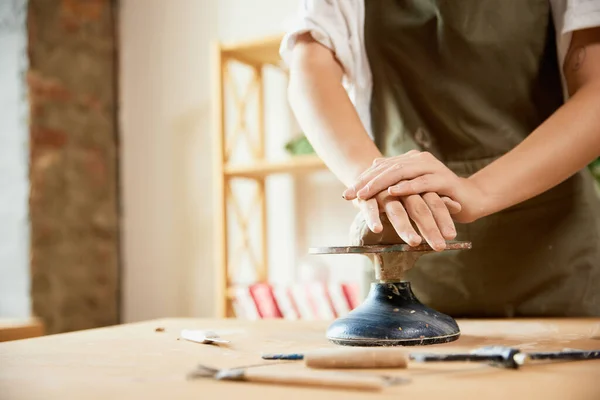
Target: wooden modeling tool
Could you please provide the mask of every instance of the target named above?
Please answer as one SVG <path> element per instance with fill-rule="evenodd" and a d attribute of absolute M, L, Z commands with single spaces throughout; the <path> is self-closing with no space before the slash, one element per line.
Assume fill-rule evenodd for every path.
<path fill-rule="evenodd" d="M 297 370 L 286 371 L 281 369 L 277 370 L 266 370 L 254 368 L 265 365 L 255 365 L 247 367 L 221 370 L 203 365 L 199 365 L 195 371 L 190 375 L 191 378 L 206 377 L 218 380 L 241 381 L 283 385 L 310 386 L 371 391 L 380 391 L 388 386 L 405 382 L 406 380 L 402 378 L 363 374 L 327 371 Z"/>
<path fill-rule="evenodd" d="M 510 369 L 517 369 L 522 365 L 541 360 L 568 361 L 600 359 L 600 350 L 566 350 L 558 352 L 538 352 L 522 353 L 519 349 L 502 346 L 486 346 L 467 353 L 410 353 L 403 349 L 393 348 L 347 349 L 329 349 L 303 353 L 262 355 L 265 360 L 304 360 L 306 366 L 313 368 L 406 368 L 409 361 L 420 362 L 484 362 L 494 366 Z"/>
<path fill-rule="evenodd" d="M 387 348 L 381 347 L 379 348 L 359 348 L 325 349 L 308 352 L 304 354 L 295 353 L 289 354 L 271 354 L 263 355 L 262 358 L 266 360 L 303 360 L 306 366 L 312 368 L 333 368 L 337 369 L 350 368 L 406 368 L 408 363 L 408 354 L 404 348 Z"/>
<path fill-rule="evenodd" d="M 434 250 L 427 244 L 412 247 L 406 244 L 376 245 L 314 248 L 309 250 L 309 254 L 364 254 L 373 256 L 377 281 L 371 284 L 370 292 L 364 302 L 345 316 L 334 321 L 327 331 L 327 339 L 336 344 L 350 346 L 401 346 L 424 345 L 454 341 L 460 336 L 460 331 L 455 319 L 426 306 L 419 301 L 411 290 L 410 282 L 402 281 L 403 272 L 413 267 L 419 257 Z M 471 248 L 471 242 L 448 242 L 445 250 L 462 250 Z M 393 254 L 397 255 L 392 263 L 384 264 L 384 258 Z"/>

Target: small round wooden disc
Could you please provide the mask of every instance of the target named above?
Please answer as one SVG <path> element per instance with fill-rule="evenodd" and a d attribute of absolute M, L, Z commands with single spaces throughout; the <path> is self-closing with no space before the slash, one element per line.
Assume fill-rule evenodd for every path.
<path fill-rule="evenodd" d="M 406 252 L 432 252 L 434 251 L 429 244 L 425 243 L 412 247 L 407 244 L 381 245 L 349 246 L 327 247 L 315 247 L 309 249 L 309 254 L 366 254 L 383 253 Z M 471 242 L 461 241 L 452 241 L 446 243 L 446 247 L 444 251 L 449 250 L 464 250 L 473 248 Z"/>

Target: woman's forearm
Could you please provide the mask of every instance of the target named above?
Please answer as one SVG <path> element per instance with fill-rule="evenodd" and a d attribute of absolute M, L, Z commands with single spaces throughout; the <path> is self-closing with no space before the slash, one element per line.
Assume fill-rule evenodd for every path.
<path fill-rule="evenodd" d="M 348 185 L 358 176 L 371 165 L 375 158 L 381 157 L 381 154 L 365 130 L 342 84 L 343 71 L 331 51 L 308 37 L 302 37 L 294 47 L 293 60 L 290 66 L 290 79 L 288 95 L 290 104 L 301 128 L 322 160 L 344 185 Z"/>
<path fill-rule="evenodd" d="M 506 208 L 535 196 L 559 184 L 586 166 L 600 154 L 600 27 L 574 32 L 568 54 L 565 59 L 564 71 L 567 85 L 571 98 L 521 143 L 507 154 L 469 178 L 485 195 L 483 216 Z"/>
<path fill-rule="evenodd" d="M 469 178 L 481 189 L 486 198 L 482 217 L 493 213 L 538 195 L 562 182 L 583 168 L 600 154 L 600 85 L 582 88 L 570 100 L 513 150 Z"/>

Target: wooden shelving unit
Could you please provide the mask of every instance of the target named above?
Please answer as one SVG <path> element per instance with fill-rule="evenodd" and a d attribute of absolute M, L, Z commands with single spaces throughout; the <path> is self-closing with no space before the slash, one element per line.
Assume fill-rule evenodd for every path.
<path fill-rule="evenodd" d="M 229 44 L 222 44 L 219 46 L 222 57 L 241 62 L 250 66 L 255 66 L 272 65 L 277 67 L 281 67 L 281 59 L 279 55 L 279 48 L 283 35 L 274 35 L 257 39 Z"/>
<path fill-rule="evenodd" d="M 281 173 L 286 173 L 290 174 L 303 173 L 313 170 L 321 170 L 325 168 L 323 161 L 316 156 L 310 155 L 299 155 L 288 160 L 278 161 L 256 160 L 253 164 L 227 165 L 224 170 L 225 175 L 229 178 L 263 178 L 269 175 Z"/>
<path fill-rule="evenodd" d="M 38 337 L 44 335 L 44 324 L 39 318 L 26 318 L 24 319 L 0 319 L 0 342 L 3 342 Z"/>
<path fill-rule="evenodd" d="M 274 174 L 301 174 L 326 169 L 324 164 L 316 155 L 292 156 L 286 159 L 274 161 L 265 158 L 265 124 L 264 79 L 264 66 L 283 68 L 278 51 L 283 35 L 275 35 L 256 40 L 230 44 L 214 43 L 212 56 L 214 75 L 213 79 L 214 141 L 214 164 L 215 224 L 217 284 L 217 317 L 232 317 L 232 276 L 243 253 L 249 256 L 258 282 L 266 282 L 268 277 L 267 252 L 267 208 L 265 192 L 265 179 Z M 251 213 L 243 213 L 232 187 L 232 181 L 242 179 L 252 182 L 256 189 Z M 245 91 L 240 94 L 240 85 L 232 77 L 231 68 L 234 64 L 251 72 L 251 78 Z M 233 156 L 236 146 L 243 146 L 251 152 L 251 162 L 236 162 Z M 232 219 L 236 219 L 241 239 L 241 245 L 233 249 L 229 227 Z M 260 229 L 259 245 L 251 245 L 249 223 L 258 218 Z M 228 126 L 231 120 L 227 105 L 227 100 L 233 100 L 236 121 L 232 126 Z M 248 108 L 249 101 L 256 101 L 256 112 L 249 119 Z"/>

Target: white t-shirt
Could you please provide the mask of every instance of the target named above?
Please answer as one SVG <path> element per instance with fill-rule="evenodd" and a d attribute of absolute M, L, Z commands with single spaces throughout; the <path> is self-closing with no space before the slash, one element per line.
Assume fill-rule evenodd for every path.
<path fill-rule="evenodd" d="M 344 86 L 365 128 L 370 135 L 370 101 L 372 86 L 372 78 L 364 43 L 364 23 L 365 13 L 364 0 L 300 0 L 299 9 L 281 44 L 280 53 L 285 63 L 289 65 L 294 44 L 297 36 L 303 33 L 310 32 L 314 39 L 333 51 L 344 69 Z M 571 40 L 572 32 L 577 30 L 600 26 L 600 0 L 548 0 L 551 6 L 552 14 L 557 34 L 556 38 L 558 58 L 562 75 L 562 65 Z M 565 80 L 562 76 L 563 89 L 566 98 Z"/>

